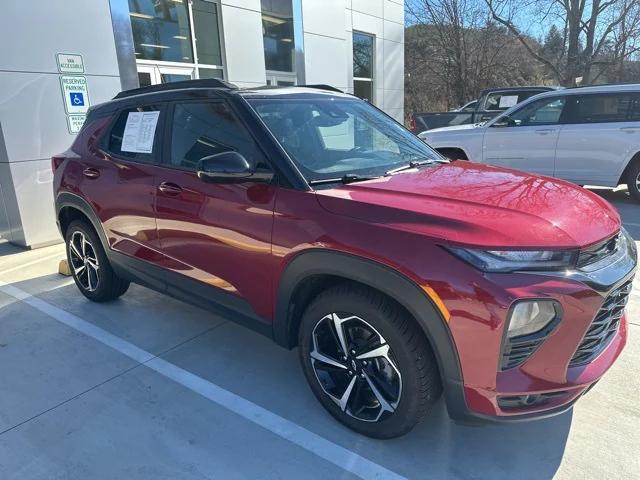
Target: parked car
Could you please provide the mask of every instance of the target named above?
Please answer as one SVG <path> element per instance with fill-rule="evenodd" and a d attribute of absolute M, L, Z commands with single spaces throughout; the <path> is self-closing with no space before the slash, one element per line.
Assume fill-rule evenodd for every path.
<path fill-rule="evenodd" d="M 640 202 L 640 84 L 634 85 L 610 85 L 573 88 L 541 94 L 511 109 L 484 125 L 471 125 L 460 128 L 452 127 L 424 132 L 418 136 L 445 156 L 519 169 L 538 174 L 556 177 L 581 185 L 592 185 L 610 187 L 626 184 L 632 196 Z"/>
<path fill-rule="evenodd" d="M 320 403 L 339 421 L 362 434 L 385 439 L 404 434 L 429 412 L 443 391 L 450 417 L 463 421 L 494 420 L 511 421 L 549 416 L 570 408 L 611 366 L 625 345 L 628 330 L 624 312 L 637 262 L 635 243 L 622 228 L 616 210 L 598 196 L 573 184 L 474 163 L 447 161 L 395 121 L 366 102 L 339 92 L 296 87 L 240 90 L 218 80 L 199 80 L 143 88 L 118 94 L 114 100 L 90 109 L 86 122 L 69 151 L 52 158 L 57 219 L 77 288 L 90 300 L 103 303 L 123 295 L 132 281 L 203 307 L 256 330 L 286 348 L 297 347 L 304 374 Z"/>
<path fill-rule="evenodd" d="M 556 87 L 515 87 L 511 88 L 497 88 L 484 90 L 478 99 L 468 103 L 459 109 L 450 112 L 414 113 L 410 118 L 409 129 L 416 134 L 429 130 L 448 126 L 463 125 L 481 123 L 491 119 L 515 105 L 534 95 L 554 89 Z"/>

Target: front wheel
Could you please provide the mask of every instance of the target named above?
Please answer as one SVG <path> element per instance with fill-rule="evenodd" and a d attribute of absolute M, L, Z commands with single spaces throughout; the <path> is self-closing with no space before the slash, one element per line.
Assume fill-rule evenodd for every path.
<path fill-rule="evenodd" d="M 367 288 L 345 284 L 324 291 L 312 302 L 303 315 L 299 336 L 299 352 L 303 370 L 313 392 L 324 407 L 339 421 L 357 432 L 376 438 L 393 438 L 407 433 L 422 419 L 440 395 L 441 387 L 436 361 L 425 338 L 411 317 L 393 301 Z"/>
<path fill-rule="evenodd" d="M 627 173 L 626 180 L 628 190 L 632 198 L 633 198 L 640 203 L 640 161 L 636 161 L 629 169 Z"/>

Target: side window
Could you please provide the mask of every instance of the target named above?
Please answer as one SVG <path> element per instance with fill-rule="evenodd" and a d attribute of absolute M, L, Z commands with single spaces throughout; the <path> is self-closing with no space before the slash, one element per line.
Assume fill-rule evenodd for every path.
<path fill-rule="evenodd" d="M 157 131 L 160 126 L 158 120 L 161 110 L 161 106 L 145 106 L 124 110 L 120 113 L 112 126 L 106 141 L 106 150 L 110 153 L 120 157 L 146 163 L 153 163 L 155 158 L 159 158 L 153 151 L 153 145 Z M 144 113 L 152 113 L 144 118 L 144 126 L 134 133 L 137 133 L 136 138 L 129 138 L 125 141 L 125 130 L 131 113 Z M 131 134 L 131 128 L 132 124 L 130 121 L 130 127 L 127 133 Z M 147 132 L 142 132 L 143 127 Z M 156 111 L 156 115 L 152 114 Z"/>
<path fill-rule="evenodd" d="M 628 121 L 628 117 L 630 112 L 633 101 L 633 96 L 629 93 L 622 93 L 618 94 L 595 94 L 580 96 L 574 100 L 572 119 L 572 123 L 597 123 L 620 122 Z"/>
<path fill-rule="evenodd" d="M 513 126 L 525 126 L 550 125 L 559 123 L 566 101 L 565 97 L 552 97 L 535 101 L 512 113 L 509 116 Z"/>
<path fill-rule="evenodd" d="M 170 164 L 174 167 L 196 171 L 199 159 L 226 151 L 236 151 L 244 156 L 253 167 L 264 167 L 264 157 L 250 135 L 240 123 L 227 105 L 222 102 L 190 102 L 175 105 L 172 122 Z"/>

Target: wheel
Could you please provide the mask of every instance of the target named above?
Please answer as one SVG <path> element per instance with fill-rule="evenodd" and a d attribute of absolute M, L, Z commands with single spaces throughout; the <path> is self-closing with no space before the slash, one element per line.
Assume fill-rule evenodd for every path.
<path fill-rule="evenodd" d="M 96 302 L 103 302 L 112 300 L 117 298 L 126 292 L 129 286 L 130 282 L 117 276 L 111 267 L 99 238 L 92 227 L 81 221 L 74 221 L 68 228 L 66 234 L 67 260 L 75 282 L 82 294 L 89 299 Z"/>
<path fill-rule="evenodd" d="M 635 200 L 640 202 L 640 161 L 636 161 L 629 169 L 626 176 L 626 181 L 629 193 Z"/>
<path fill-rule="evenodd" d="M 303 370 L 313 392 L 323 406 L 340 422 L 359 433 L 376 438 L 393 438 L 407 433 L 423 418 L 442 392 L 436 361 L 425 338 L 411 317 L 390 299 L 364 287 L 343 284 L 324 291 L 308 307 L 302 317 L 299 333 L 299 352 Z"/>

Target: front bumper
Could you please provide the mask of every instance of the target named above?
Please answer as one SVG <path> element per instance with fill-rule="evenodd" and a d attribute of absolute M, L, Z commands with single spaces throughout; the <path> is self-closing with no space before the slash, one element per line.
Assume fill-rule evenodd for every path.
<path fill-rule="evenodd" d="M 447 401 L 450 416 L 455 420 L 467 423 L 490 420 L 513 422 L 550 416 L 566 411 L 602 377 L 615 361 L 626 344 L 627 334 L 627 320 L 624 314 L 618 323 L 617 330 L 589 362 L 573 366 L 570 362 L 609 294 L 634 278 L 636 264 L 635 248 L 628 256 L 596 272 L 574 272 L 558 274 L 537 273 L 501 274 L 483 274 L 481 280 L 474 283 L 474 293 L 481 293 L 482 305 L 477 298 L 464 297 L 447 299 L 452 315 L 449 325 L 458 350 L 464 382 L 444 380 L 448 392 Z M 527 298 L 550 298 L 561 304 L 564 312 L 561 321 L 529 357 L 517 367 L 501 370 L 500 361 L 507 314 L 512 302 Z"/>

